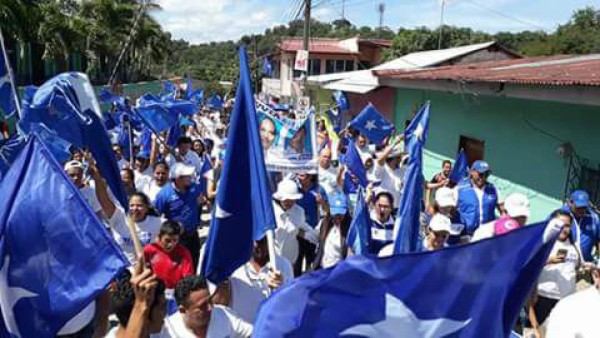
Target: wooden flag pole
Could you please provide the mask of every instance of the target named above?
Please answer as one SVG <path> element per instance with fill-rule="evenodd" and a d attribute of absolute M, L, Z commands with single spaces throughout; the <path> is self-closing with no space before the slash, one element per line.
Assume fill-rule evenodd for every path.
<path fill-rule="evenodd" d="M 266 233 L 267 237 L 269 256 L 271 266 L 274 271 L 279 271 L 277 267 L 276 260 L 275 246 L 274 235 L 274 230 L 271 229 L 266 231 L 268 232 Z"/>

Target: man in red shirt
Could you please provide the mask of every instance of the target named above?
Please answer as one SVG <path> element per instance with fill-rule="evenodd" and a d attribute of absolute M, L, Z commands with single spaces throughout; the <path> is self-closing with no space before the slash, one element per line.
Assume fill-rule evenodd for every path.
<path fill-rule="evenodd" d="M 148 245 L 144 249 L 144 255 L 145 261 L 150 263 L 152 269 L 155 275 L 163 281 L 168 289 L 174 289 L 177 283 L 182 279 L 193 274 L 192 258 L 190 253 L 186 248 L 179 244 L 181 232 L 181 226 L 176 221 L 165 221 L 162 225 L 156 242 Z"/>

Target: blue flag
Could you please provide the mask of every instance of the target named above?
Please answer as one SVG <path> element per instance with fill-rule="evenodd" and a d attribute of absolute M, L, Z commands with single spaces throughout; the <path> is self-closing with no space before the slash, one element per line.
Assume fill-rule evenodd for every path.
<path fill-rule="evenodd" d="M 119 271 L 128 264 L 126 259 L 101 222 L 45 146 L 36 136 L 32 136 L 0 184 L 0 218 L 0 312 L 0 337 L 54 337 L 64 324 L 71 319 L 100 294 Z"/>
<path fill-rule="evenodd" d="M 22 117 L 19 123 L 20 129 L 26 134 L 32 130 L 32 125 L 42 124 L 53 131 L 63 139 L 81 149 L 88 147 L 94 157 L 101 173 L 106 180 L 112 192 L 122 206 L 127 209 L 128 207 L 127 199 L 117 164 L 107 132 L 103 124 L 100 109 L 90 82 L 86 75 L 81 73 L 63 73 L 49 80 L 40 87 L 26 103 L 24 99 Z"/>
<path fill-rule="evenodd" d="M 0 66 L 0 109 L 5 116 L 8 117 L 12 116 L 17 110 L 18 98 L 15 89 L 15 85 L 13 82 L 12 70 L 8 59 L 7 58 L 7 54 L 5 49 L 3 37 L 0 37 L 1 41 Z"/>
<path fill-rule="evenodd" d="M 369 210 L 364 198 L 363 189 L 359 189 L 357 199 L 352 221 L 348 233 L 346 240 L 347 247 L 352 248 L 353 253 L 356 255 L 362 255 L 370 253 L 368 248 L 371 236 L 371 219 L 369 214 Z"/>
<path fill-rule="evenodd" d="M 208 107 L 213 110 L 219 110 L 219 111 L 223 109 L 224 102 L 223 100 L 218 94 L 214 93 L 213 93 L 210 98 L 208 102 Z"/>
<path fill-rule="evenodd" d="M 269 78 L 273 77 L 274 73 L 274 71 L 270 58 L 266 57 L 263 59 L 262 74 Z"/>
<path fill-rule="evenodd" d="M 465 153 L 463 149 L 461 149 L 457 156 L 451 172 L 449 176 L 449 180 L 456 183 L 460 182 L 463 178 L 468 177 L 469 173 L 468 164 L 468 160 Z"/>
<path fill-rule="evenodd" d="M 172 113 L 168 110 L 161 104 L 157 103 L 138 107 L 134 109 L 135 113 L 139 116 L 143 123 L 147 125 L 154 133 L 158 134 L 163 131 L 167 130 L 178 123 L 178 115 Z"/>
<path fill-rule="evenodd" d="M 429 121 L 429 109 L 430 105 L 428 101 L 420 110 L 409 126 L 405 131 L 405 143 L 409 154 L 409 158 L 405 175 L 405 180 L 402 194 L 400 200 L 394 228 L 395 235 L 394 248 L 394 253 L 403 253 L 412 252 L 420 250 L 421 245 L 420 228 L 420 216 L 423 194 L 424 178 L 422 172 L 422 159 L 423 147 L 427 137 Z"/>
<path fill-rule="evenodd" d="M 349 126 L 357 130 L 368 138 L 373 144 L 381 144 L 385 139 L 393 134 L 395 129 L 394 125 L 385 119 L 373 104 L 369 103 L 349 124 Z"/>
<path fill-rule="evenodd" d="M 509 336 L 528 295 L 533 288 L 555 241 L 542 242 L 546 223 L 526 227 L 495 238 L 467 245 L 423 253 L 397 255 L 385 258 L 369 256 L 353 256 L 331 268 L 317 271 L 293 280 L 275 293 L 261 305 L 255 322 L 253 338 L 268 337 L 424 337 L 505 338 Z"/>
<path fill-rule="evenodd" d="M 244 48 L 240 48 L 240 78 L 236 94 L 235 106 L 231 114 L 231 123 L 227 140 L 226 152 L 208 237 L 202 269 L 202 275 L 212 282 L 216 284 L 227 278 L 239 267 L 249 261 L 253 246 L 253 241 L 263 238 L 267 230 L 274 229 L 275 225 L 271 194 L 267 180 L 267 174 L 260 141 L 257 117 L 246 53 Z M 242 199 L 246 203 L 239 203 Z"/>
<path fill-rule="evenodd" d="M 116 103 L 120 105 L 125 105 L 125 98 L 122 97 L 111 92 L 109 89 L 105 88 L 101 89 L 98 95 L 98 99 L 99 99 L 101 103 L 108 104 Z"/>
<path fill-rule="evenodd" d="M 177 90 L 176 86 L 170 81 L 167 80 L 163 81 L 163 91 L 160 96 L 164 99 L 175 99 L 177 95 Z"/>
<path fill-rule="evenodd" d="M 351 173 L 357 177 L 361 186 L 365 189 L 368 185 L 368 181 L 365 168 L 359 153 L 353 141 L 350 141 L 347 147 L 347 150 L 343 158 L 343 162 Z"/>
<path fill-rule="evenodd" d="M 0 181 L 1 181 L 13 162 L 24 147 L 26 143 L 26 139 L 22 134 L 15 133 L 7 139 L 0 140 Z"/>
<path fill-rule="evenodd" d="M 335 99 L 338 110 L 340 113 L 348 111 L 350 108 L 349 102 L 346 93 L 338 90 L 333 92 L 333 98 Z"/>
<path fill-rule="evenodd" d="M 71 144 L 63 139 L 54 132 L 42 124 L 38 124 L 36 125 L 32 125 L 32 132 L 37 135 L 39 139 L 43 142 L 50 151 L 56 160 L 60 163 L 66 162 L 70 159 L 71 155 L 70 150 Z"/>

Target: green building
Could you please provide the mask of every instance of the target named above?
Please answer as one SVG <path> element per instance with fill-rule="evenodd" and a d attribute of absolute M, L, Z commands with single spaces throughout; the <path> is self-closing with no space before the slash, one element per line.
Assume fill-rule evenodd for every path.
<path fill-rule="evenodd" d="M 493 172 L 491 180 L 497 187 L 502 199 L 512 192 L 521 192 L 530 198 L 532 212 L 531 221 L 541 220 L 562 204 L 569 192 L 578 188 L 586 189 L 595 203 L 600 202 L 600 135 L 597 129 L 600 125 L 600 54 L 583 56 L 569 56 L 507 60 L 415 70 L 390 70 L 374 71 L 381 86 L 395 88 L 392 118 L 401 131 L 418 107 L 426 101 L 431 101 L 431 116 L 429 134 L 424 157 L 424 175 L 428 179 L 440 170 L 442 161 L 446 159 L 453 160 L 460 148 L 465 149 L 470 162 L 483 158 L 489 163 Z"/>

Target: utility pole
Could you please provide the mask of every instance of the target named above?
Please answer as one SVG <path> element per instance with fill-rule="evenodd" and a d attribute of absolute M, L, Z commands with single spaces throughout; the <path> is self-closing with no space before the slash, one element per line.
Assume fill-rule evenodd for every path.
<path fill-rule="evenodd" d="M 303 44 L 303 49 L 309 52 L 309 44 L 310 29 L 311 7 L 312 5 L 311 0 L 304 0 L 304 21 Z M 307 85 L 308 67 L 304 75 L 303 84 L 304 90 L 303 95 L 306 95 L 308 92 Z M 309 54 L 307 62 L 307 67 L 309 66 L 310 54 Z"/>
<path fill-rule="evenodd" d="M 441 0 L 441 9 L 440 20 L 439 33 L 438 46 L 438 50 L 441 49 L 442 45 L 443 30 L 444 20 L 444 12 L 446 0 Z"/>
<path fill-rule="evenodd" d="M 379 15 L 379 34 L 381 34 L 383 27 L 383 21 L 385 9 L 385 3 L 381 2 L 378 7 Z"/>
<path fill-rule="evenodd" d="M 343 22 L 345 19 L 345 0 L 342 0 L 342 9 L 341 14 Z"/>

